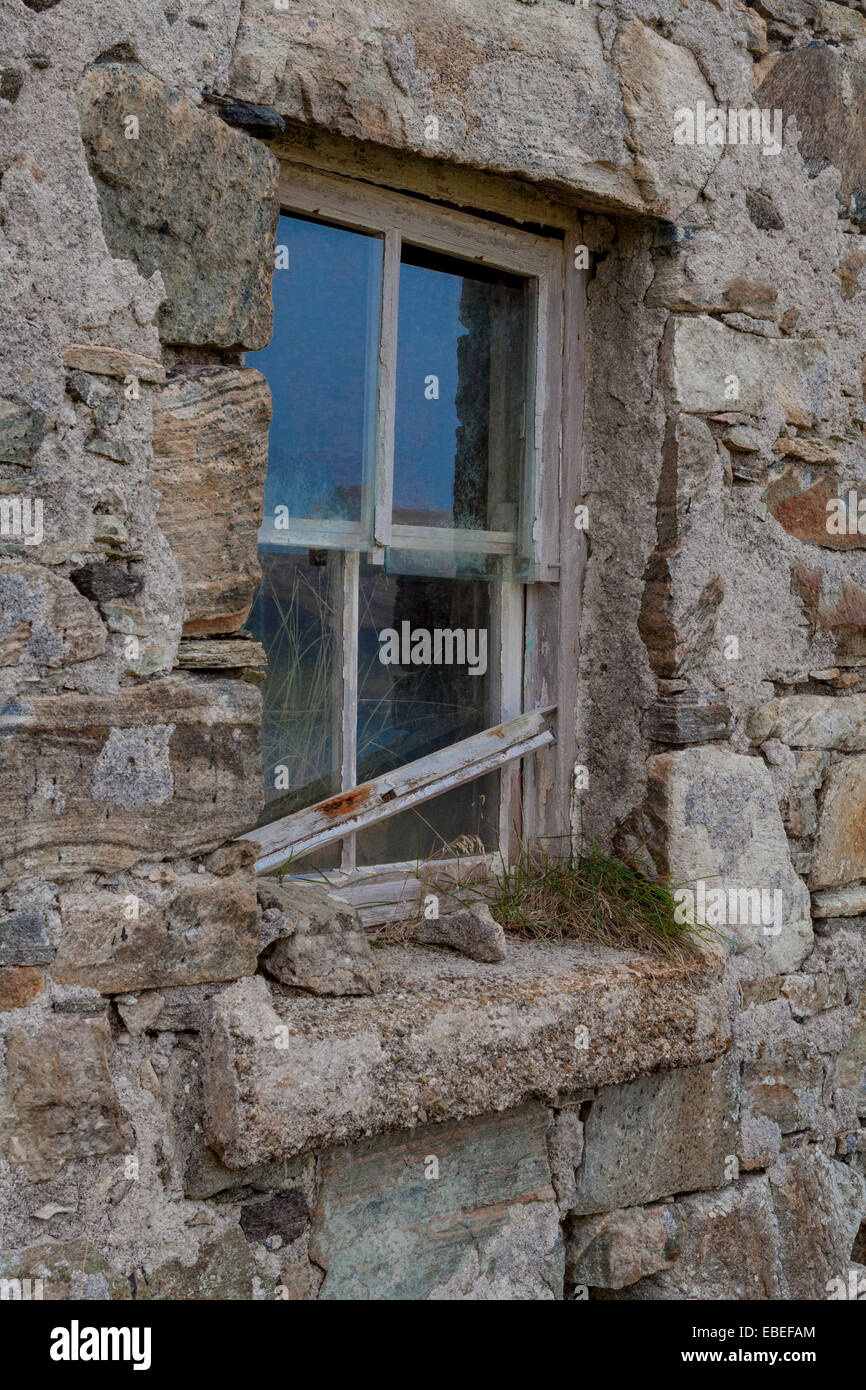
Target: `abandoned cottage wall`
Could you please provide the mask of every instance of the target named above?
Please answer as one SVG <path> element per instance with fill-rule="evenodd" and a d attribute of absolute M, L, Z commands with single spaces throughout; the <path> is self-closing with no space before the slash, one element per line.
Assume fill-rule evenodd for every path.
<path fill-rule="evenodd" d="M 866 936 L 866 561 L 856 499 L 866 492 L 866 15 L 829 0 L 611 4 L 286 0 L 0 1 L 0 695 L 0 1276 L 43 1281 L 45 1298 L 560 1298 L 587 1287 L 595 1298 L 827 1298 L 866 1259 Z M 512 943 L 498 965 L 418 946 L 378 951 L 379 991 L 325 998 L 261 972 L 262 916 L 246 832 L 261 809 L 260 650 L 242 630 L 254 594 L 271 403 L 266 382 L 242 357 L 268 342 L 280 157 L 529 223 L 555 225 L 557 206 L 579 207 L 588 255 L 582 495 L 589 517 L 579 631 L 559 636 L 578 647 L 576 823 L 671 881 L 781 895 L 774 922 L 723 922 L 728 948 L 687 967 L 609 951 Z M 675 112 L 699 105 L 782 111 L 760 144 L 675 143 Z M 827 502 L 855 494 L 843 532 L 827 530 Z"/>

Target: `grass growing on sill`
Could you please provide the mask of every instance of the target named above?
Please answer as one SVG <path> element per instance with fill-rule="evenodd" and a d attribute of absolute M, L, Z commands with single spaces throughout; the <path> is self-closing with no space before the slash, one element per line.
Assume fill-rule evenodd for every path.
<path fill-rule="evenodd" d="M 470 907 L 482 900 L 507 933 L 525 939 L 538 939 L 557 943 L 567 940 L 594 941 L 605 946 L 649 951 L 677 959 L 696 956 L 701 943 L 717 936 L 706 925 L 675 921 L 676 902 L 671 889 L 646 877 L 637 868 L 594 849 L 562 856 L 543 846 L 523 847 L 515 863 L 476 881 L 455 884 L 450 893 Z"/>

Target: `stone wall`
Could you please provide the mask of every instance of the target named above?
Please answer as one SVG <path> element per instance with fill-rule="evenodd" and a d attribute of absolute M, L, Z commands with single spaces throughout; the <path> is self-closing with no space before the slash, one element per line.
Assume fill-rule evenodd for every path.
<path fill-rule="evenodd" d="M 856 524 L 827 530 L 827 502 L 866 490 L 866 16 L 830 0 L 572 3 L 274 0 L 0 0 L 0 822 L 0 1277 L 44 1280 L 44 1297 L 290 1299 L 827 1298 L 863 1255 L 866 1208 L 866 543 Z M 687 967 L 619 952 L 508 942 L 474 960 L 427 943 L 370 951 L 355 915 L 324 895 L 282 897 L 259 885 L 243 834 L 260 813 L 260 649 L 243 631 L 254 592 L 270 404 L 266 382 L 242 357 L 268 341 L 280 157 L 543 226 L 561 205 L 580 208 L 591 261 L 585 336 L 584 498 L 591 518 L 579 637 L 578 743 L 590 779 L 582 810 L 598 839 L 680 886 L 769 896 L 779 907 L 766 922 L 722 921 L 727 948 Z M 782 111 L 782 145 L 675 143 L 674 111 L 698 105 Z"/>

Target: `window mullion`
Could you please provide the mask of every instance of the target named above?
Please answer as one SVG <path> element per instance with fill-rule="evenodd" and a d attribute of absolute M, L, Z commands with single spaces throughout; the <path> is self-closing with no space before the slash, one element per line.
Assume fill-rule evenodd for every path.
<path fill-rule="evenodd" d="M 341 671 L 341 791 L 347 791 L 356 784 L 357 776 L 358 656 L 359 612 L 359 583 L 360 557 L 358 551 L 346 551 L 342 557 Z M 343 838 L 341 867 L 344 872 L 352 872 L 355 866 L 356 836 L 352 834 Z"/>
<path fill-rule="evenodd" d="M 376 547 L 381 551 L 391 543 L 396 397 L 397 333 L 399 281 L 401 252 L 401 236 L 398 230 L 390 227 L 385 233 L 381 330 L 379 346 L 379 388 L 378 392 L 374 535 Z M 373 554 L 372 559 L 379 560 L 384 557 Z"/>

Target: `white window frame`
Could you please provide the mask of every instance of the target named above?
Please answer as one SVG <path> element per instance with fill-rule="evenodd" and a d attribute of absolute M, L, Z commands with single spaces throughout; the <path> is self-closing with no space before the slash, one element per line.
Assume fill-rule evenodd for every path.
<path fill-rule="evenodd" d="M 521 838 L 569 833 L 577 660 L 577 623 L 584 559 L 584 534 L 574 530 L 574 506 L 579 502 L 582 404 L 582 319 L 586 272 L 575 265 L 582 232 L 577 214 L 558 209 L 559 235 L 542 235 L 334 174 L 282 164 L 280 186 L 281 210 L 381 236 L 384 248 L 372 514 L 358 522 L 315 522 L 278 532 L 266 517 L 259 538 L 268 542 L 341 551 L 342 613 L 342 697 L 335 717 L 341 729 L 340 793 L 243 836 L 258 845 L 257 872 L 268 873 L 292 856 L 337 838 L 344 844 L 340 871 L 326 875 L 341 892 L 354 884 L 358 903 L 364 904 L 365 883 L 391 874 L 398 882 L 417 867 L 411 864 L 356 868 L 353 832 L 494 768 L 500 767 L 499 853 L 512 859 Z M 402 241 L 531 279 L 535 309 L 532 324 L 535 371 L 528 411 L 526 474 L 532 479 L 532 495 L 523 499 L 523 545 L 531 541 L 534 566 L 530 582 L 493 581 L 492 705 L 499 716 L 496 727 L 357 788 L 354 783 L 357 690 L 358 570 L 361 553 L 381 564 L 386 549 L 431 549 L 444 540 L 441 529 L 394 525 L 391 514 L 396 394 L 397 314 Z M 513 534 L 465 530 L 446 533 L 449 547 L 503 554 L 514 550 Z M 356 792 L 367 808 L 359 820 Z"/>

